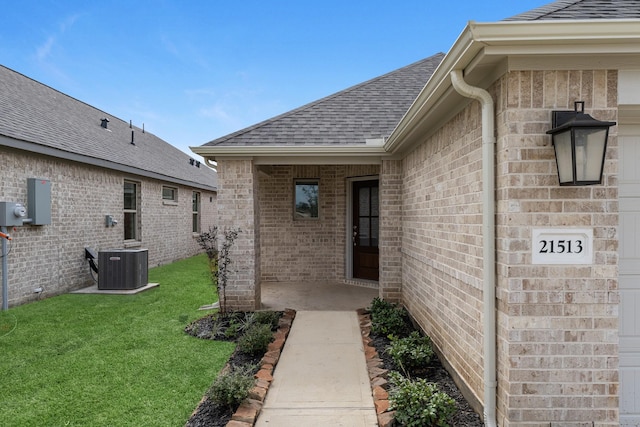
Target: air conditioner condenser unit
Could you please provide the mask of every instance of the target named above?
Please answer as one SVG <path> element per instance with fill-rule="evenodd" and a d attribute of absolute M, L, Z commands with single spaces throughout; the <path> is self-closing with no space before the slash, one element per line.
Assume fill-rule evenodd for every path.
<path fill-rule="evenodd" d="M 99 251 L 98 258 L 99 271 L 98 276 L 98 289 L 103 290 L 122 290 L 135 289 L 147 285 L 148 281 L 148 249 L 114 249 L 112 250 Z"/>

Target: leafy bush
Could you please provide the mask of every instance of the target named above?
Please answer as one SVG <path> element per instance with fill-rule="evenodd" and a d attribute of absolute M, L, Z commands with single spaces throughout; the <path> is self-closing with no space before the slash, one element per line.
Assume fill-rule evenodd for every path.
<path fill-rule="evenodd" d="M 392 385 L 389 395 L 390 408 L 396 411 L 395 420 L 403 426 L 410 427 L 438 426 L 445 427 L 449 425 L 448 421 L 456 410 L 455 400 L 445 393 L 439 391 L 436 385 L 428 382 L 424 379 L 409 380 L 397 372 L 393 371 L 388 375 Z"/>
<path fill-rule="evenodd" d="M 234 369 L 219 376 L 212 385 L 207 394 L 215 403 L 232 411 L 236 409 L 248 395 L 249 390 L 254 386 L 254 372 L 256 369 L 256 365 L 249 364 Z"/>
<path fill-rule="evenodd" d="M 234 339 L 241 335 L 246 331 L 253 325 L 254 321 L 254 314 L 250 312 L 237 312 L 229 315 L 229 323 L 224 333 L 225 337 L 229 339 Z"/>
<path fill-rule="evenodd" d="M 370 308 L 372 325 L 371 330 L 373 334 L 384 336 L 392 335 L 402 337 L 408 336 L 412 329 L 410 323 L 408 314 L 405 309 L 394 304 L 375 297 Z"/>
<path fill-rule="evenodd" d="M 279 320 L 281 316 L 281 312 L 273 311 L 258 311 L 253 314 L 253 322 L 256 324 L 265 324 L 269 325 L 273 329 L 277 327 Z"/>
<path fill-rule="evenodd" d="M 246 354 L 255 355 L 260 354 L 265 352 L 272 338 L 271 326 L 266 324 L 254 324 L 250 326 L 238 340 L 238 347 L 240 351 Z"/>
<path fill-rule="evenodd" d="M 390 344 L 386 349 L 387 354 L 391 357 L 394 362 L 405 374 L 414 369 L 422 367 L 429 364 L 433 357 L 434 353 L 431 343 L 431 339 L 427 336 L 423 336 L 417 331 L 413 331 L 407 338 L 398 338 L 392 335 L 390 337 Z"/>

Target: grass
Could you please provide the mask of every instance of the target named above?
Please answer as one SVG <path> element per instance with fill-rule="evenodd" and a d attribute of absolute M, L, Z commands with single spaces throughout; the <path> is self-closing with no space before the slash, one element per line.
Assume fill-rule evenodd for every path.
<path fill-rule="evenodd" d="M 183 426 L 233 350 L 235 344 L 195 339 L 182 331 L 186 324 L 205 315 L 196 308 L 214 301 L 205 255 L 198 256 L 149 270 L 149 282 L 160 282 L 160 287 L 134 295 L 102 295 L 68 294 L 13 308 L 0 313 L 0 393 L 0 425 L 13 426 Z"/>

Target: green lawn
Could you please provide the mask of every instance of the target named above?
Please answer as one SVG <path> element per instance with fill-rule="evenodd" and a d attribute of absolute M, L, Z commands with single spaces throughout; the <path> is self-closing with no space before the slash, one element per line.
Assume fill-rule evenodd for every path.
<path fill-rule="evenodd" d="M 196 308 L 214 301 L 206 257 L 202 255 L 149 270 L 149 282 L 160 282 L 159 288 L 128 296 L 68 294 L 13 308 L 0 314 L 0 426 L 183 426 L 201 398 L 233 351 L 234 344 L 196 339 L 182 332 L 186 324 L 206 314 Z"/>

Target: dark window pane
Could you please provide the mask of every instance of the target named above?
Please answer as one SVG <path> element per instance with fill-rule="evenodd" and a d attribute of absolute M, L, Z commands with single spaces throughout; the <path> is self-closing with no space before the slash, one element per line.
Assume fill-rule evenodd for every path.
<path fill-rule="evenodd" d="M 176 189 L 168 187 L 163 187 L 162 192 L 162 198 L 165 200 L 176 200 L 175 193 L 176 193 Z"/>
<path fill-rule="evenodd" d="M 379 219 L 377 218 L 371 218 L 371 246 L 376 247 L 378 246 L 379 232 Z"/>
<path fill-rule="evenodd" d="M 370 220 L 367 216 L 363 218 L 359 218 L 359 246 L 370 246 Z"/>
<path fill-rule="evenodd" d="M 136 183 L 126 182 L 124 184 L 124 209 L 132 210 L 136 210 Z"/>
<path fill-rule="evenodd" d="M 319 218 L 318 201 L 319 184 L 316 181 L 310 182 L 295 182 L 295 218 Z"/>
<path fill-rule="evenodd" d="M 369 188 L 365 187 L 360 189 L 358 197 L 359 201 L 359 216 L 370 216 L 370 193 Z"/>
<path fill-rule="evenodd" d="M 372 187 L 371 190 L 371 215 L 374 216 L 379 216 L 379 188 L 377 187 Z"/>
<path fill-rule="evenodd" d="M 136 213 L 124 212 L 124 240 L 136 240 Z"/>

